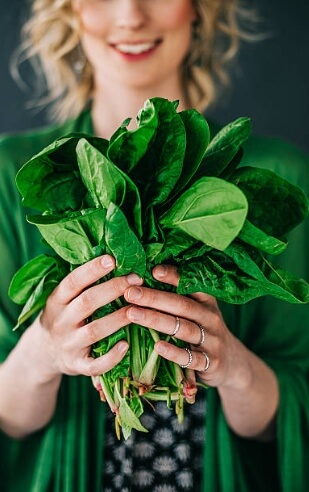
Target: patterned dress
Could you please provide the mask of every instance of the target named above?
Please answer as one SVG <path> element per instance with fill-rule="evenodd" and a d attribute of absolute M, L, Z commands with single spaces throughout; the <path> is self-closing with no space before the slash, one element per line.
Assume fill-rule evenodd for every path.
<path fill-rule="evenodd" d="M 114 429 L 114 418 L 111 412 L 108 412 L 106 423 L 106 440 L 104 460 L 103 485 L 102 492 L 139 492 L 147 490 L 154 492 L 196 492 L 201 490 L 203 453 L 205 437 L 206 393 L 204 389 L 199 389 L 195 404 L 185 406 L 185 415 L 184 422 L 180 424 L 173 410 L 168 409 L 165 402 L 156 402 L 155 411 L 150 407 L 145 406 L 145 410 L 141 420 L 143 424 L 150 432 L 146 433 L 133 431 L 129 439 L 117 441 Z"/>

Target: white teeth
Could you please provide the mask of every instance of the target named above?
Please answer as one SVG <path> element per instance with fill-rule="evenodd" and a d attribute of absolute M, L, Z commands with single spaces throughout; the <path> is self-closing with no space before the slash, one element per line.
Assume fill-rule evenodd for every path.
<path fill-rule="evenodd" d="M 117 45 L 117 49 L 122 52 L 130 54 L 139 54 L 145 52 L 149 50 L 155 46 L 155 43 L 143 43 L 141 44 L 121 44 Z"/>

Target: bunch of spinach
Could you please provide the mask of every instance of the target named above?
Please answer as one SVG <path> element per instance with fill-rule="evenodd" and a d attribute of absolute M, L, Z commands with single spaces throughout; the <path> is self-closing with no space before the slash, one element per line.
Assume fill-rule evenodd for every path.
<path fill-rule="evenodd" d="M 160 289 L 170 288 L 154 280 L 151 274 L 153 266 L 160 263 L 178 264 L 181 279 L 176 292 L 184 295 L 199 291 L 208 293 L 225 302 L 239 304 L 263 295 L 272 295 L 291 303 L 305 303 L 309 301 L 309 290 L 306 282 L 275 266 L 268 257 L 286 250 L 286 234 L 308 215 L 308 200 L 302 190 L 270 171 L 253 167 L 239 167 L 242 157 L 242 144 L 250 135 L 252 122 L 247 118 L 240 118 L 224 127 L 211 141 L 208 123 L 196 110 L 177 111 L 178 103 L 156 97 L 145 102 L 137 117 L 137 128 L 131 131 L 127 129 L 130 120 L 126 120 L 108 140 L 84 134 L 71 134 L 57 140 L 27 162 L 18 173 L 16 180 L 25 206 L 38 210 L 41 214 L 28 216 L 27 220 L 37 226 L 44 240 L 52 249 L 51 253 L 38 256 L 21 268 L 12 279 L 9 294 L 14 301 L 24 305 L 16 326 L 21 325 L 43 306 L 52 290 L 71 270 L 101 254 L 108 253 L 116 258 L 116 276 L 134 272 L 145 278 L 145 285 Z M 122 431 L 126 439 L 134 428 L 146 432 L 139 419 L 143 411 L 143 400 L 166 400 L 168 405 L 174 400 L 177 413 L 182 420 L 185 401 L 193 403 L 197 387 L 193 371 L 181 369 L 178 365 L 160 358 L 154 350 L 154 343 L 161 338 L 183 347 L 183 342 L 132 323 L 92 347 L 94 357 L 104 354 L 120 339 L 128 340 L 130 349 L 121 364 L 92 381 L 115 415 L 117 435 Z M 124 304 L 123 298 L 97 310 L 91 319 L 103 316 Z"/>

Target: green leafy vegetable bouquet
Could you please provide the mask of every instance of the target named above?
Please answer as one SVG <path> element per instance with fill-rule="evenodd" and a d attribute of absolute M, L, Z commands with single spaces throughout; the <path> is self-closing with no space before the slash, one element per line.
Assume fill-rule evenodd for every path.
<path fill-rule="evenodd" d="M 206 292 L 225 302 L 238 304 L 266 294 L 294 303 L 307 303 L 309 299 L 309 284 L 274 265 L 268 257 L 284 251 L 287 245 L 286 234 L 308 216 L 308 200 L 303 191 L 270 171 L 253 167 L 240 167 L 243 143 L 250 135 L 251 125 L 249 118 L 240 118 L 226 126 L 210 141 L 209 127 L 204 117 L 195 110 L 177 111 L 178 103 L 156 97 L 145 102 L 137 117 L 137 128 L 131 131 L 127 129 L 130 120 L 126 120 L 109 140 L 83 134 L 71 134 L 57 140 L 27 162 L 17 174 L 17 184 L 25 206 L 38 210 L 41 214 L 27 216 L 28 221 L 37 226 L 46 243 L 52 248 L 51 253 L 38 256 L 21 268 L 12 279 L 9 294 L 14 301 L 24 305 L 18 320 L 18 327 L 43 306 L 54 288 L 72 269 L 106 252 L 116 258 L 116 276 L 134 272 L 143 277 L 145 285 L 160 289 L 172 288 L 153 280 L 151 272 L 154 265 L 165 262 L 177 265 L 181 275 L 177 293 Z M 120 339 L 126 339 L 131 347 L 125 357 L 115 368 L 95 379 L 94 384 L 115 415 L 117 435 L 129 436 L 132 428 L 146 432 L 140 421 L 144 400 L 165 400 L 169 406 L 174 400 L 177 413 L 182 420 L 185 401 L 193 403 L 197 387 L 193 371 L 159 357 L 154 350 L 154 343 L 161 338 L 183 347 L 185 343 L 133 323 L 93 345 L 92 352 L 95 357 L 104 354 Z M 100 317 L 118 308 L 126 301 L 119 299 L 97 310 L 92 317 Z"/>

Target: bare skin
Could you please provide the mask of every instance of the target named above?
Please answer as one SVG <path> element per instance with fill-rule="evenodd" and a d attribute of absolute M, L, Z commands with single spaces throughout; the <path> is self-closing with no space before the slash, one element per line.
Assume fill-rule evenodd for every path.
<path fill-rule="evenodd" d="M 62 374 L 94 376 L 109 370 L 121 360 L 128 348 L 127 342 L 120 342 L 107 354 L 100 358 L 94 359 L 90 356 L 90 348 L 92 343 L 114 332 L 128 323 L 125 310 L 120 310 L 100 320 L 88 324 L 84 321 L 100 306 L 117 298 L 133 283 L 139 284 L 143 282 L 135 275 L 114 279 L 93 287 L 95 282 L 114 269 L 115 264 L 113 258 L 105 256 L 94 260 L 80 267 L 66 277 L 52 293 L 42 314 L 25 332 L 20 341 L 0 368 L 0 424 L 2 429 L 14 438 L 21 438 L 41 428 L 49 422 L 54 412 Z"/>
<path fill-rule="evenodd" d="M 85 54 L 93 68 L 94 76 L 94 91 L 92 105 L 92 118 L 96 134 L 108 139 L 124 119 L 132 117 L 131 127 L 134 127 L 134 119 L 146 99 L 158 96 L 179 101 L 179 110 L 185 109 L 183 90 L 180 75 L 180 65 L 189 48 L 191 33 L 191 23 L 197 18 L 190 0 L 174 0 L 167 2 L 160 0 L 153 1 L 117 0 L 111 3 L 85 0 L 73 0 L 72 4 L 79 17 L 82 31 L 81 40 Z M 128 59 L 118 48 L 122 43 L 135 45 L 146 42 L 158 42 L 154 49 L 141 60 Z"/>
<path fill-rule="evenodd" d="M 114 260 L 107 256 L 93 260 L 78 268 L 59 284 L 50 297 L 42 314 L 26 331 L 21 340 L 1 367 L 0 376 L 0 391 L 2 396 L 0 403 L 0 420 L 2 429 L 14 438 L 21 438 L 41 428 L 49 422 L 54 412 L 62 374 L 96 376 L 109 370 L 121 360 L 129 347 L 123 340 L 104 356 L 94 359 L 90 356 L 91 344 L 107 336 L 133 321 L 170 335 L 175 328 L 175 316 L 179 316 L 181 322 L 177 337 L 192 344 L 194 358 L 191 368 L 196 370 L 200 378 L 210 386 L 218 387 L 226 417 L 232 429 L 241 436 L 262 439 L 272 439 L 276 428 L 273 424 L 278 404 L 278 385 L 274 374 L 267 366 L 230 333 L 223 320 L 215 299 L 204 294 L 195 294 L 191 298 L 142 287 L 142 280 L 134 274 L 113 279 L 99 285 L 92 284 L 114 269 Z M 86 325 L 85 320 L 101 305 L 112 301 L 123 294 L 131 305 Z M 180 364 L 186 364 L 188 355 L 185 351 L 165 342 L 157 342 L 156 349 L 161 356 Z M 157 279 L 177 286 L 178 276 L 173 267 L 155 267 L 153 274 Z M 207 334 L 203 346 L 198 349 L 194 347 L 200 340 L 199 323 L 204 324 Z M 211 362 L 209 369 L 204 373 L 205 359 L 202 350 L 206 350 Z"/>
<path fill-rule="evenodd" d="M 275 420 L 279 398 L 278 384 L 274 372 L 260 359 L 243 345 L 228 329 L 222 317 L 216 301 L 213 297 L 200 293 L 193 295 L 189 298 L 170 293 L 157 292 L 143 287 L 131 287 L 126 291 L 125 296 L 130 303 L 139 305 L 129 308 L 127 316 L 131 320 L 148 327 L 156 327 L 157 331 L 168 334 L 172 334 L 175 327 L 175 316 L 180 317 L 180 327 L 176 337 L 190 343 L 193 355 L 191 368 L 196 370 L 200 379 L 212 387 L 217 387 L 223 406 L 226 418 L 234 432 L 240 436 L 262 440 L 270 440 L 274 438 L 276 431 Z M 156 343 L 156 350 L 161 356 L 180 364 L 187 364 L 189 355 L 182 349 L 178 348 L 174 345 L 162 341 Z M 179 278 L 175 267 L 158 266 L 154 269 L 153 274 L 156 279 L 176 286 Z M 197 348 L 201 335 L 198 324 L 205 326 L 206 336 L 203 345 Z M 205 363 L 205 358 L 201 351 L 207 352 L 211 362 L 208 370 L 204 373 Z"/>
<path fill-rule="evenodd" d="M 270 368 L 231 334 L 222 317 L 215 299 L 200 293 L 187 297 L 148 289 L 142 286 L 143 281 L 135 275 L 115 278 L 99 285 L 93 284 L 113 270 L 115 263 L 112 258 L 105 256 L 91 261 L 68 275 L 51 294 L 42 313 L 26 331 L 20 341 L 0 368 L 0 427 L 14 438 L 22 438 L 45 426 L 53 416 L 62 375 L 77 375 L 96 376 L 109 370 L 121 360 L 129 346 L 123 341 L 102 357 L 94 359 L 90 356 L 91 345 L 133 321 L 171 335 L 175 326 L 175 315 L 181 319 L 177 337 L 191 344 L 193 356 L 191 368 L 196 370 L 200 378 L 210 386 L 217 387 L 227 420 L 234 431 L 241 436 L 259 439 L 272 439 L 275 435 L 275 419 L 279 398 L 277 378 Z M 96 134 L 107 139 L 128 115 L 134 118 L 145 100 L 155 95 L 180 101 L 179 110 L 186 108 L 183 88 L 180 77 L 180 65 L 190 46 L 192 22 L 197 18 L 190 0 L 153 1 L 117 0 L 110 2 L 99 2 L 83 0 L 73 0 L 73 7 L 79 16 L 83 49 L 94 70 L 94 89 L 92 105 L 92 118 Z M 90 323 L 84 321 L 99 307 L 123 295 L 131 305 Z M 158 342 L 155 348 L 160 355 L 179 364 L 188 363 L 188 352 L 164 342 Z M 153 273 L 158 280 L 174 285 L 178 282 L 178 274 L 173 267 L 156 267 Z M 132 44 L 147 47 L 137 61 L 132 54 Z M 199 323 L 205 327 L 206 337 L 202 347 L 195 348 L 200 339 Z M 204 373 L 205 359 L 202 350 L 210 357 L 210 368 Z M 131 55 L 126 51 L 131 45 Z"/>

